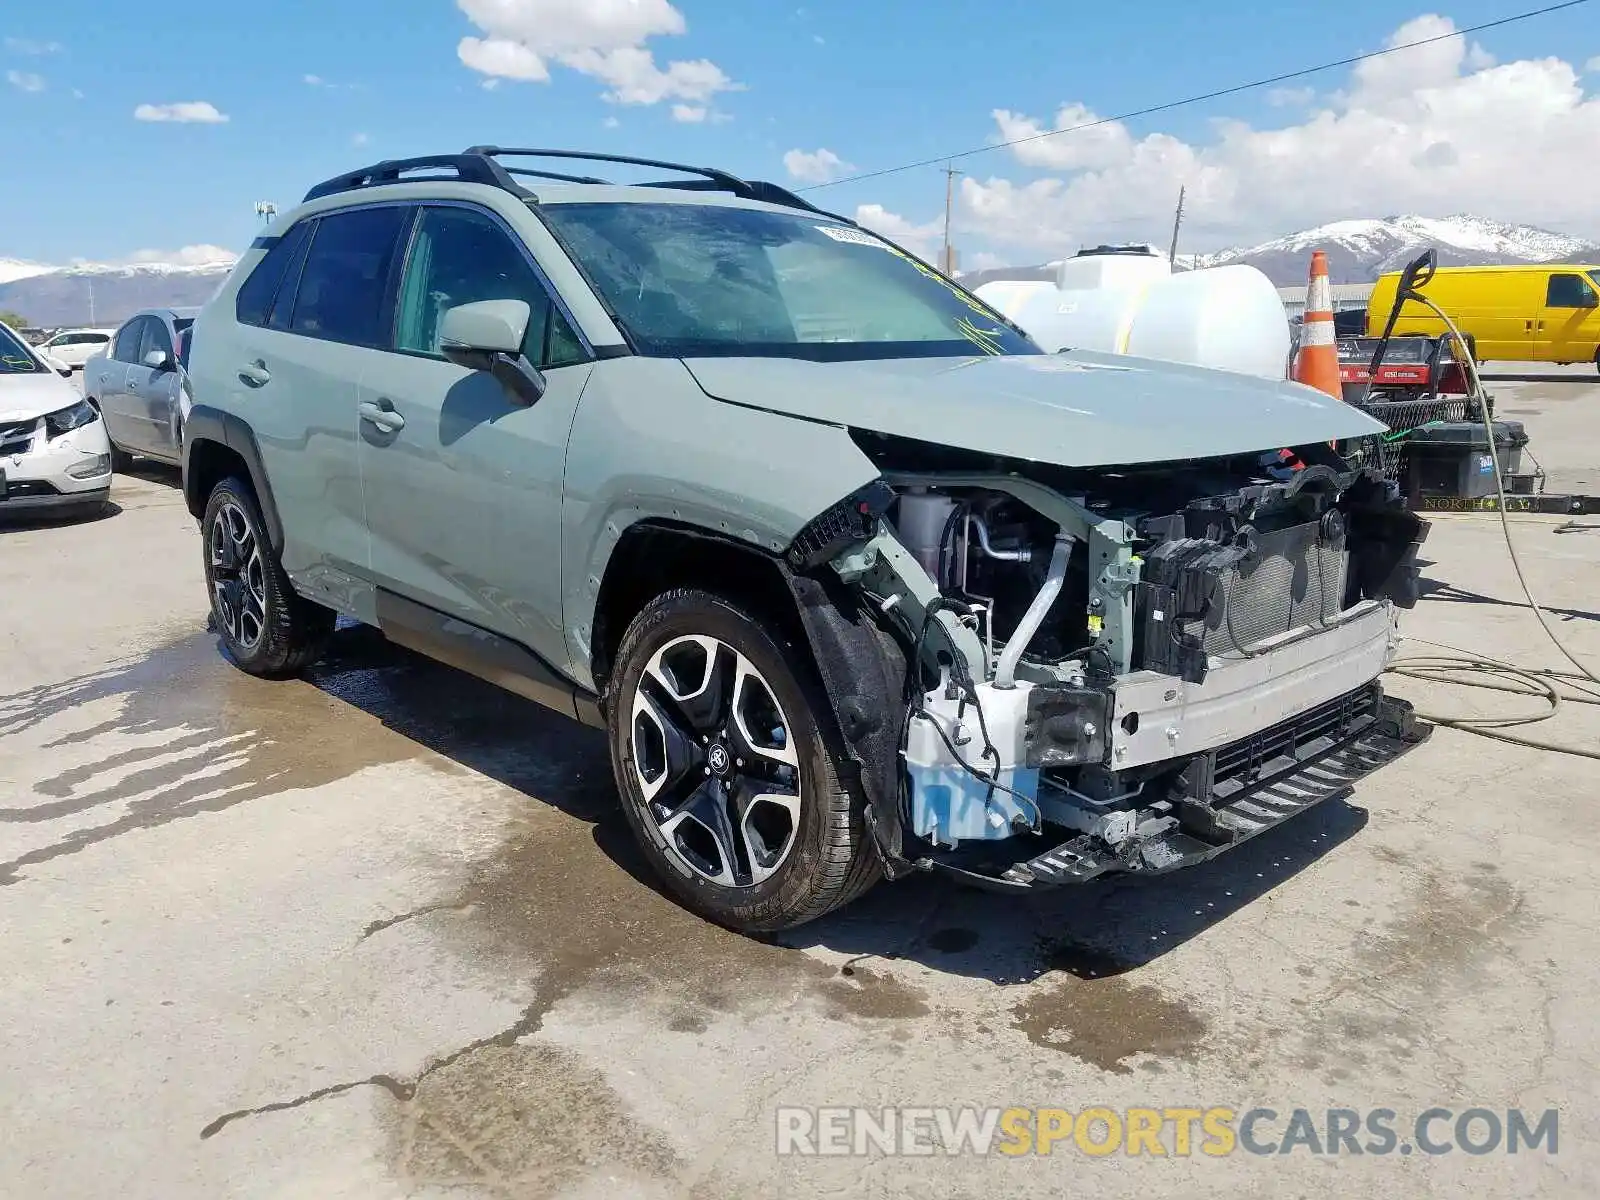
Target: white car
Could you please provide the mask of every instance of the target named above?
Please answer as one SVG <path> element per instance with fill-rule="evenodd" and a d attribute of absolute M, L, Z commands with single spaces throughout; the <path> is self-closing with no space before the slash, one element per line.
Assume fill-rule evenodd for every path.
<path fill-rule="evenodd" d="M 60 331 L 36 348 L 45 355 L 57 360 L 74 369 L 81 369 L 90 358 L 108 352 L 115 330 L 99 329 L 75 329 Z"/>
<path fill-rule="evenodd" d="M 21 511 L 99 509 L 107 502 L 112 475 L 110 442 L 98 409 L 79 394 L 76 387 L 7 327 L 0 323 L 0 518 Z"/>

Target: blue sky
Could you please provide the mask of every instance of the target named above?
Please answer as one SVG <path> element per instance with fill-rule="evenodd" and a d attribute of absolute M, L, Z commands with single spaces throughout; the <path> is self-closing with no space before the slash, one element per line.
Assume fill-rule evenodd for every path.
<path fill-rule="evenodd" d="M 784 164 L 788 151 L 821 152 L 866 171 L 998 139 L 997 109 L 1047 129 L 1065 105 L 1111 114 L 1374 48 L 1431 11 L 1463 27 L 1536 5 L 1529 0 L 1454 0 L 1443 8 L 1360 0 L 1318 5 L 1168 0 L 1118 5 L 1009 0 L 810 0 L 803 6 L 752 0 L 285 0 L 264 4 L 106 5 L 103 0 L 56 0 L 48 5 L 8 6 L 0 26 L 0 126 L 32 151 L 10 157 L 0 194 L 0 258 L 114 260 L 189 246 L 242 247 L 255 231 L 254 200 L 290 206 L 312 182 L 366 161 L 490 141 L 596 148 L 707 163 L 800 186 Z M 1600 2 L 1495 31 L 1369 79 L 1337 71 L 1309 81 L 1314 91 L 1256 92 L 1160 115 L 1058 153 L 997 151 L 966 161 L 957 237 L 966 257 L 1025 259 L 1069 239 L 1142 236 L 1161 241 L 1179 181 L 1196 196 L 1196 243 L 1268 236 L 1336 217 L 1469 210 L 1600 236 L 1594 204 L 1600 111 L 1587 91 L 1600 53 Z M 817 192 L 819 200 L 909 237 L 926 240 L 942 209 L 944 180 L 936 167 Z M 137 120 L 175 104 L 209 104 L 225 121 Z M 1265 137 L 1276 129 L 1308 168 L 1286 180 Z M 1442 88 L 1453 116 L 1410 92 Z M 1528 182 L 1527 156 L 1548 164 L 1538 188 Z M 1414 133 L 1428 159 L 1400 153 Z M 1524 108 L 1542 123 L 1529 135 Z"/>

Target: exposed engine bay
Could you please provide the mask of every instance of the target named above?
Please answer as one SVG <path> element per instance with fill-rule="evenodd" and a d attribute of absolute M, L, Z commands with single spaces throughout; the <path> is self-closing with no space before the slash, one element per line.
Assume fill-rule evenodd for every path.
<path fill-rule="evenodd" d="M 1377 764 L 1345 769 L 1338 756 L 1378 754 L 1373 738 L 1400 744 L 1413 735 L 1406 705 L 1384 698 L 1375 681 L 1398 647 L 1394 610 L 1417 602 L 1415 556 L 1427 529 L 1381 481 L 1349 467 L 1325 446 L 1217 459 L 1090 470 L 938 461 L 905 470 L 906 443 L 868 436 L 861 443 L 884 467 L 883 481 L 852 502 L 877 531 L 831 559 L 841 578 L 857 587 L 908 648 L 899 810 L 910 858 L 1015 886 L 1086 879 L 1109 870 L 1164 870 L 1206 858 L 1322 799 Z"/>

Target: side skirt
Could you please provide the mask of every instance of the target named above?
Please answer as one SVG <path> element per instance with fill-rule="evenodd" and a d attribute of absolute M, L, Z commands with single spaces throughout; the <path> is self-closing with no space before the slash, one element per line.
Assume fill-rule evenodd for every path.
<path fill-rule="evenodd" d="M 377 625 L 389 640 L 483 679 L 577 721 L 598 729 L 606 726 L 596 697 L 564 678 L 535 653 L 519 643 L 380 588 L 376 594 Z"/>

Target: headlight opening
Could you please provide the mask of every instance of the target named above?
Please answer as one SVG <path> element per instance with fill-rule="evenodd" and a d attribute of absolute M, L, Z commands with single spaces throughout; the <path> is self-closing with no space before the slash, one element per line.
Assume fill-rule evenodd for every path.
<path fill-rule="evenodd" d="M 57 438 L 77 428 L 91 424 L 99 417 L 97 409 L 85 398 L 68 407 L 46 415 L 45 420 L 47 439 Z"/>

